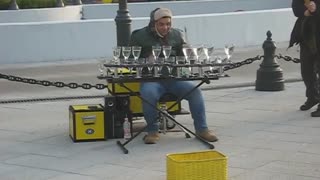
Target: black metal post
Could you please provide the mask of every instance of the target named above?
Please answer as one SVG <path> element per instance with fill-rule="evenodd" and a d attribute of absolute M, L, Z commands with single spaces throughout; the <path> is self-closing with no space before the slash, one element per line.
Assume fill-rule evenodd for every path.
<path fill-rule="evenodd" d="M 128 10 L 127 7 L 127 0 L 119 0 L 119 10 L 117 11 L 117 15 L 115 19 L 116 24 L 117 38 L 117 45 L 120 46 L 126 46 L 129 44 L 131 33 L 131 21 L 132 21 Z"/>
<path fill-rule="evenodd" d="M 261 91 L 279 91 L 284 90 L 284 83 L 283 74 L 282 70 L 277 62 L 274 58 L 275 56 L 276 46 L 274 42 L 271 38 L 272 34 L 269 30 L 267 33 L 267 38 L 264 42 L 263 45 L 264 53 L 264 57 L 263 61 L 260 65 L 260 67 L 257 71 L 256 88 L 256 90 Z"/>
<path fill-rule="evenodd" d="M 82 3 L 82 1 L 80 0 L 74 0 L 74 5 L 81 5 Z"/>
<path fill-rule="evenodd" d="M 17 3 L 16 0 L 11 0 L 10 4 L 8 9 L 11 10 L 18 10 L 19 8 Z"/>
<path fill-rule="evenodd" d="M 57 0 L 56 3 L 56 7 L 64 7 L 64 3 L 63 0 Z"/>

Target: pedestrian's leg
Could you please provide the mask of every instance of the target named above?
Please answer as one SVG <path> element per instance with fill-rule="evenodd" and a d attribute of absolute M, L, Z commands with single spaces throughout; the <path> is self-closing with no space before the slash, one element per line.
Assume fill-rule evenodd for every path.
<path fill-rule="evenodd" d="M 301 62 L 301 72 L 302 78 L 306 87 L 306 95 L 307 99 L 304 104 L 300 106 L 300 110 L 304 111 L 308 110 L 314 106 L 319 102 L 316 97 L 318 96 L 318 92 L 316 86 L 316 81 L 315 66 L 316 56 L 312 55 L 311 54 L 310 52 L 304 44 L 301 44 L 300 58 Z"/>
<path fill-rule="evenodd" d="M 319 96 L 320 92 L 319 94 L 320 88 L 320 57 L 316 62 L 315 60 L 314 67 L 314 72 L 316 76 L 315 87 L 317 93 L 316 96 L 317 101 L 319 102 L 320 98 Z M 320 117 L 320 104 L 318 104 L 317 110 L 312 112 L 311 115 L 313 117 Z"/>
<path fill-rule="evenodd" d="M 314 71 L 314 67 L 315 57 L 313 57 L 307 49 L 305 45 L 302 44 L 301 47 L 300 55 L 301 65 L 301 72 L 302 78 L 306 87 L 306 97 L 309 99 L 315 99 L 315 97 L 317 93 L 315 88 L 315 84 L 316 78 Z"/>
<path fill-rule="evenodd" d="M 315 61 L 314 66 L 315 82 L 314 84 L 315 88 L 315 97 L 319 102 L 320 98 L 319 96 L 320 94 L 320 63 L 319 61 Z"/>

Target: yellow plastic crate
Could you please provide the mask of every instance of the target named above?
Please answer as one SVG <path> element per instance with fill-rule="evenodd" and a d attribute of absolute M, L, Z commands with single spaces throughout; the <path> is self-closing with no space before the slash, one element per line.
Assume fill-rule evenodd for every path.
<path fill-rule="evenodd" d="M 208 150 L 210 151 L 205 151 L 185 153 L 168 154 L 166 159 L 167 161 L 167 180 L 227 180 L 227 157 L 221 153 L 216 151 Z"/>

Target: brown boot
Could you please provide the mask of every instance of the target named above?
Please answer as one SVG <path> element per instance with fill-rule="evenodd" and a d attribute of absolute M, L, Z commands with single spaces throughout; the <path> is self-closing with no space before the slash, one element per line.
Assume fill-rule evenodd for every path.
<path fill-rule="evenodd" d="M 156 142 L 160 139 L 159 134 L 158 132 L 152 132 L 148 133 L 146 136 L 145 135 L 143 139 L 145 144 L 156 144 Z"/>
<path fill-rule="evenodd" d="M 214 134 L 212 131 L 206 130 L 205 131 L 199 132 L 196 133 L 196 134 L 207 141 L 212 142 L 218 141 L 218 139 Z"/>

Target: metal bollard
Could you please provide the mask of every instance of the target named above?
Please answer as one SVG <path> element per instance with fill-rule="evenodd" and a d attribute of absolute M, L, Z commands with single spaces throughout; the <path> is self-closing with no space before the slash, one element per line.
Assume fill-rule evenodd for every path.
<path fill-rule="evenodd" d="M 264 53 L 264 57 L 263 61 L 260 65 L 260 67 L 257 71 L 256 88 L 257 91 L 279 91 L 284 90 L 284 83 L 283 74 L 282 70 L 276 60 L 274 59 L 275 55 L 276 46 L 274 42 L 271 38 L 272 34 L 269 30 L 267 33 L 267 38 L 264 42 L 263 45 Z"/>
<path fill-rule="evenodd" d="M 8 10 L 19 10 L 19 7 L 16 1 L 17 0 L 11 0 L 10 3 Z"/>

